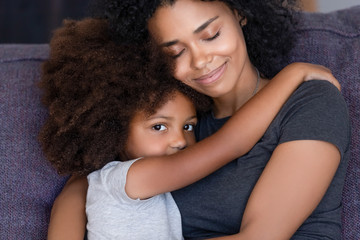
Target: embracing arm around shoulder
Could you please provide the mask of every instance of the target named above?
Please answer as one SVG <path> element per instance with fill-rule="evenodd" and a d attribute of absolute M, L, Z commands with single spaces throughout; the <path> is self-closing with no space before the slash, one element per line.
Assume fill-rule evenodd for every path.
<path fill-rule="evenodd" d="M 136 162 L 130 167 L 127 178 L 126 191 L 130 197 L 144 199 L 161 193 L 173 191 L 188 185 L 210 174 L 235 158 L 245 154 L 250 150 L 263 135 L 274 118 L 288 98 L 299 85 L 303 82 L 314 78 L 321 79 L 326 79 L 335 85 L 339 85 L 329 70 L 321 66 L 317 65 L 302 63 L 296 63 L 290 65 L 283 70 L 276 76 L 252 98 L 235 113 L 221 129 L 211 136 L 194 145 L 187 147 L 186 149 L 169 156 L 145 158 Z"/>
<path fill-rule="evenodd" d="M 85 235 L 86 221 L 85 205 L 86 199 L 86 194 L 88 186 L 87 179 L 86 177 L 71 177 L 66 184 L 62 191 L 56 199 L 52 208 L 49 226 L 48 231 L 48 240 L 61 240 L 66 239 L 79 240 L 83 240 Z"/>

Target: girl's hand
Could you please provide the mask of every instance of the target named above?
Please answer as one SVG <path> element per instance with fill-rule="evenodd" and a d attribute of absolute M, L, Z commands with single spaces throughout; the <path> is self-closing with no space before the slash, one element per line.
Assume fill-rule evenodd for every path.
<path fill-rule="evenodd" d="M 316 80 L 323 80 L 328 81 L 331 83 L 340 90 L 341 90 L 341 88 L 340 84 L 336 78 L 332 74 L 331 70 L 321 65 L 314 64 L 308 63 L 304 63 L 296 62 L 298 63 L 293 63 L 284 68 L 285 71 L 291 71 L 293 75 L 294 74 L 299 74 L 303 77 L 303 81 Z"/>

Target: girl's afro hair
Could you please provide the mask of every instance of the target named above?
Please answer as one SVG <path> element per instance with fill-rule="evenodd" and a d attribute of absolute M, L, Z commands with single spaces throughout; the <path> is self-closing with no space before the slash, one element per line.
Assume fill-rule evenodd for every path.
<path fill-rule="evenodd" d="M 107 20 L 91 19 L 86 19 L 79 21 L 65 20 L 63 26 L 56 30 L 50 44 L 50 58 L 42 65 L 42 76 L 39 86 L 44 92 L 42 100 L 44 104 L 49 110 L 49 116 L 39 134 L 39 140 L 46 157 L 60 174 L 66 174 L 85 175 L 104 166 L 108 162 L 116 160 L 125 160 L 124 148 L 128 133 L 129 122 L 137 111 L 143 111 L 152 114 L 171 97 L 176 90 L 185 94 L 194 102 L 196 107 L 201 110 L 206 110 L 210 105 L 209 99 L 182 84 L 171 77 L 171 70 L 167 63 L 168 59 L 149 43 L 143 44 L 116 44 L 110 39 Z"/>
<path fill-rule="evenodd" d="M 225 3 L 232 9 L 236 9 L 245 20 L 246 18 L 246 24 L 243 28 L 245 38 L 250 59 L 265 77 L 271 78 L 282 68 L 288 53 L 296 40 L 295 29 L 298 14 L 294 14 L 295 10 L 299 9 L 297 0 L 218 0 Z M 90 11 L 94 17 L 108 19 L 110 26 L 112 38 L 118 42 L 142 42 L 150 38 L 147 27 L 147 23 L 159 6 L 171 6 L 178 0 L 92 0 L 90 6 Z M 213 0 L 201 0 L 204 1 L 215 1 Z"/>

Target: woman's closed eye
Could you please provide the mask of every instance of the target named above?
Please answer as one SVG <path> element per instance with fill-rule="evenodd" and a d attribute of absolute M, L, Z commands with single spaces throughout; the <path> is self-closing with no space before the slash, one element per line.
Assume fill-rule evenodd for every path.
<path fill-rule="evenodd" d="M 208 38 L 205 38 L 204 41 L 212 41 L 219 37 L 220 35 L 220 30 L 216 32 L 217 33 L 212 36 Z M 172 58 L 175 59 L 181 56 L 185 50 L 186 49 L 183 49 L 174 55 L 172 55 Z"/>
<path fill-rule="evenodd" d="M 185 49 L 182 49 L 180 52 L 172 56 L 173 59 L 175 59 L 181 56 Z"/>
<path fill-rule="evenodd" d="M 220 31 L 217 31 L 216 34 L 209 38 L 206 38 L 205 41 L 211 41 L 215 39 L 220 36 Z"/>

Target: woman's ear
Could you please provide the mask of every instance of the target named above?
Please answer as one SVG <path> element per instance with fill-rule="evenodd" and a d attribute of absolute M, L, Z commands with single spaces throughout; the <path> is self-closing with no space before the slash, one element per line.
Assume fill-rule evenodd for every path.
<path fill-rule="evenodd" d="M 240 24 L 241 27 L 243 27 L 247 24 L 247 20 L 246 17 L 241 16 L 239 12 L 235 9 L 233 11 L 235 17 Z"/>

